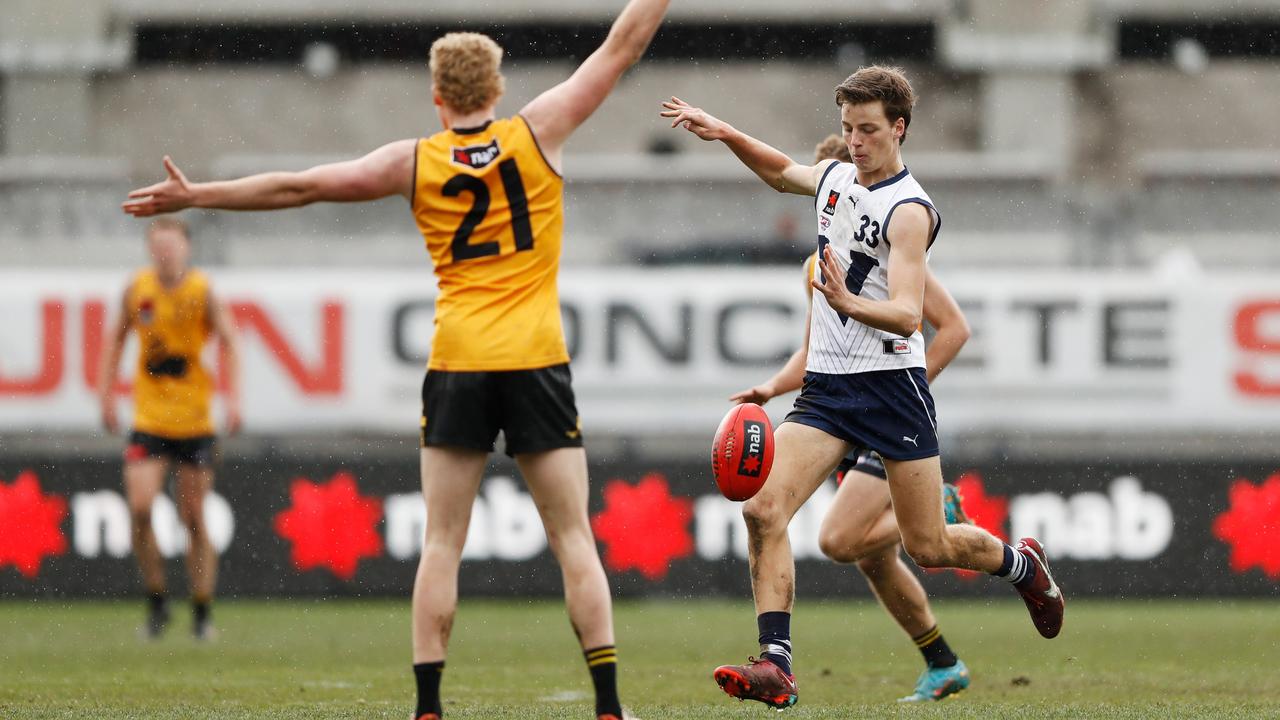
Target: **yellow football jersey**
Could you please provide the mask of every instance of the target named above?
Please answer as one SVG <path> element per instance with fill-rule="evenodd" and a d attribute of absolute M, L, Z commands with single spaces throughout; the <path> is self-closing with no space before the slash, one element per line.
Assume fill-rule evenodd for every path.
<path fill-rule="evenodd" d="M 439 291 L 435 311 L 435 331 L 428 365 L 429 369 L 452 371 L 492 371 L 534 369 L 565 363 L 569 360 L 562 327 L 557 284 L 563 225 L 563 179 L 549 166 L 524 118 L 518 116 L 492 121 L 479 128 L 451 129 L 420 140 L 417 145 L 412 209 L 438 276 Z"/>
<path fill-rule="evenodd" d="M 167 438 L 180 439 L 210 435 L 214 432 L 210 409 L 214 385 L 211 375 L 201 363 L 201 354 L 212 328 L 209 303 L 209 284 L 205 274 L 190 269 L 175 288 L 165 288 L 153 269 L 143 269 L 136 274 L 126 296 L 126 310 L 131 327 L 136 331 L 140 344 L 139 360 L 133 387 L 135 407 L 134 430 Z"/>

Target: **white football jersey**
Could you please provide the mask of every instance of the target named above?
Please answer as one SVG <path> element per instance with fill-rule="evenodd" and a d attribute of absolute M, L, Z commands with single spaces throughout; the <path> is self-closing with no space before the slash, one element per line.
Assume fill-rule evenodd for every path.
<path fill-rule="evenodd" d="M 929 246 L 935 240 L 941 225 L 941 218 L 924 190 L 905 168 L 898 175 L 865 188 L 857 184 L 855 164 L 836 163 L 827 168 L 817 189 L 816 208 L 819 255 L 829 243 L 845 275 L 846 287 L 859 296 L 873 300 L 888 300 L 887 268 L 892 238 L 885 236 L 894 210 L 905 204 L 918 203 L 928 208 L 933 220 Z M 870 327 L 833 310 L 822 293 L 814 291 L 812 301 L 808 360 L 805 368 L 812 373 L 847 374 L 925 366 L 924 341 L 919 329 L 908 337 Z M 821 275 L 821 266 L 814 262 L 814 277 Z"/>

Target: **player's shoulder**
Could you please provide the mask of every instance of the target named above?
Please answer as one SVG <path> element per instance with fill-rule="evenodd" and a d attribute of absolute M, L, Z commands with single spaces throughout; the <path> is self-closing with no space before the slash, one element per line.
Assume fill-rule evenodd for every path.
<path fill-rule="evenodd" d="M 814 167 L 819 179 L 817 189 L 820 190 L 825 187 L 837 188 L 852 182 L 856 185 L 856 166 L 851 163 L 845 163 L 835 159 L 828 159 L 820 162 Z"/>

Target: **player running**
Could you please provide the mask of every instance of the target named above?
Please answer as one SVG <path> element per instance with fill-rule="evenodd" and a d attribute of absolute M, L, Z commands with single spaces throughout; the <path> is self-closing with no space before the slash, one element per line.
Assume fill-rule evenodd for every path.
<path fill-rule="evenodd" d="M 938 628 L 922 585 L 900 556 L 901 539 L 893 511 L 883 463 L 873 451 L 855 451 L 842 460 L 836 470 L 837 492 L 819 533 L 819 546 L 827 556 L 839 563 L 856 563 L 883 607 L 912 639 L 927 663 L 911 695 L 900 698 L 900 702 L 935 701 L 966 689 L 971 681 L 967 667 L 952 651 Z M 960 307 L 932 273 L 928 270 L 922 312 L 936 332 L 925 353 L 926 377 L 929 383 L 953 360 L 969 337 L 969 328 Z M 808 350 L 810 323 L 807 316 L 803 344 L 774 376 L 764 383 L 732 395 L 731 401 L 764 404 L 775 396 L 801 389 Z M 840 137 L 832 134 L 816 147 L 815 162 L 830 159 L 851 162 L 848 148 Z M 966 522 L 958 490 L 952 484 L 943 484 L 944 513 L 947 523 Z M 804 262 L 804 288 L 811 302 L 817 253 Z"/>
<path fill-rule="evenodd" d="M 186 224 L 174 218 L 160 218 L 149 224 L 146 233 L 152 266 L 135 273 L 124 294 L 122 312 L 108 331 L 108 345 L 100 370 L 98 383 L 103 425 L 108 432 L 117 432 L 116 381 L 124 344 L 130 331 L 138 334 L 140 351 L 133 382 L 134 422 L 124 457 L 124 484 L 131 517 L 133 548 L 149 600 L 145 634 L 152 639 L 161 636 L 170 619 L 165 571 L 152 526 L 152 505 L 164 486 L 170 467 L 175 465 L 177 513 L 188 534 L 187 566 L 191 591 L 194 636 L 201 640 L 212 640 L 211 604 L 215 590 L 218 560 L 203 517 L 204 500 L 213 487 L 214 429 L 210 408 L 214 387 L 212 376 L 201 362 L 201 354 L 211 333 L 218 338 L 227 385 L 225 399 L 227 433 L 234 434 L 240 426 L 237 341 L 227 309 L 213 295 L 208 277 L 189 265 L 190 237 Z"/>
<path fill-rule="evenodd" d="M 781 152 L 676 97 L 664 103 L 663 116 L 704 140 L 719 140 L 766 183 L 779 191 L 816 197 L 819 263 L 810 312 L 810 338 L 803 389 L 791 413 L 775 432 L 775 463 L 765 486 L 742 508 L 748 529 L 750 566 L 762 657 L 745 665 L 717 667 L 713 677 L 728 694 L 782 708 L 796 704 L 798 692 L 791 665 L 790 617 L 794 599 L 794 562 L 786 530 L 793 515 L 852 448 L 872 449 L 882 457 L 904 548 L 921 568 L 952 567 L 983 571 L 1008 580 L 1022 596 L 1039 633 L 1052 638 L 1061 630 L 1064 603 L 1038 541 L 1025 537 L 1015 549 L 975 525 L 946 524 L 941 500 L 943 484 L 933 406 L 927 383 L 921 322 L 928 252 L 940 229 L 941 217 L 902 161 L 901 151 L 916 96 L 900 69 L 867 66 L 847 78 L 834 92 L 853 164 L 825 161 L 810 167 L 796 163 Z"/>
<path fill-rule="evenodd" d="M 608 585 L 589 524 L 587 462 L 572 388 L 556 283 L 562 242 L 563 208 L 562 152 L 567 139 L 605 100 L 623 73 L 640 59 L 663 18 L 670 0 L 629 0 L 601 46 L 567 80 L 539 95 L 513 117 L 497 119 L 495 108 L 504 90 L 500 47 L 488 36 L 453 32 L 434 42 L 430 54 L 433 98 L 444 130 L 427 138 L 392 142 L 357 160 L 320 166 L 298 173 L 268 173 L 226 182 L 190 183 L 166 156 L 167 180 L 132 192 L 123 209 L 137 217 L 195 207 L 247 210 L 284 209 L 321 201 L 352 202 L 401 195 L 409 202 L 433 263 L 439 287 L 431 352 L 422 391 L 421 466 L 428 521 L 413 594 L 413 648 L 418 720 L 437 720 L 443 715 L 439 687 L 457 600 L 457 576 L 471 512 L 487 460 L 500 430 L 537 504 L 551 548 L 562 569 L 567 608 L 594 682 L 598 720 L 619 720 L 623 715 L 616 687 L 617 662 Z"/>

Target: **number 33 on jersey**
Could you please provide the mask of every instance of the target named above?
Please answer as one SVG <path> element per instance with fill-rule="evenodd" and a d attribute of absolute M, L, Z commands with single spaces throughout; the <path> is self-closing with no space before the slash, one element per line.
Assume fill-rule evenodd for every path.
<path fill-rule="evenodd" d="M 438 276 L 440 292 L 436 302 L 435 331 L 428 368 L 439 370 L 480 371 L 533 369 L 567 362 L 556 284 L 563 232 L 563 181 L 544 158 L 531 131 L 521 116 L 491 121 L 478 128 L 452 128 L 419 141 L 416 153 L 413 211 Z"/>

